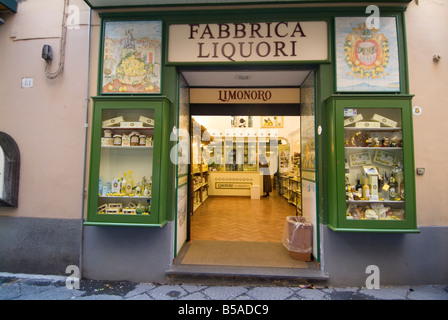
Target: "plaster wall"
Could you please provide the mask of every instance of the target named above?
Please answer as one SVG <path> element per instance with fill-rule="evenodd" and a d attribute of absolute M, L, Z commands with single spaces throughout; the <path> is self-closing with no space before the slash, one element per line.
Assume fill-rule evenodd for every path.
<path fill-rule="evenodd" d="M 44 44 L 52 45 L 54 56 L 50 69 L 51 73 L 57 70 L 60 59 L 59 55 L 62 26 L 63 0 L 31 0 L 19 3 L 18 14 L 1 14 L 6 23 L 0 27 L 0 97 L 0 129 L 12 136 L 20 148 L 21 160 L 18 208 L 0 208 L 0 215 L 5 216 L 74 219 L 81 219 L 83 188 L 83 169 L 85 150 L 85 127 L 87 87 L 87 53 L 88 35 L 86 23 L 88 8 L 84 2 L 72 0 L 70 4 L 79 7 L 79 23 L 67 31 L 64 65 L 62 73 L 55 79 L 48 79 L 45 74 L 45 62 L 40 55 Z M 22 78 L 31 78 L 34 85 L 30 88 L 22 88 Z"/>
<path fill-rule="evenodd" d="M 414 132 L 415 166 L 425 168 L 425 175 L 416 175 L 417 217 L 419 226 L 448 226 L 448 198 L 442 195 L 447 194 L 445 179 L 448 175 L 448 167 L 445 162 L 448 157 L 448 149 L 446 145 L 445 133 L 448 115 L 448 108 L 446 108 L 446 100 L 448 65 L 448 1 L 442 0 L 419 0 L 418 4 L 414 1 L 410 3 L 406 12 L 408 61 L 410 86 L 410 93 L 415 95 L 413 105 L 422 107 L 422 113 L 414 118 Z M 438 53 L 441 57 L 440 62 L 434 62 L 432 57 Z"/>

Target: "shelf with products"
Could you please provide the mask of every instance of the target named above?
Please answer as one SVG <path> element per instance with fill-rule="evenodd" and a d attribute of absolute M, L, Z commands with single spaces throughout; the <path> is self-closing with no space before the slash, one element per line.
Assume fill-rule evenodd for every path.
<path fill-rule="evenodd" d="M 344 113 L 344 140 L 346 171 L 346 219 L 353 220 L 361 220 L 365 219 L 376 220 L 405 220 L 404 197 L 402 134 L 401 119 L 401 111 L 397 109 L 379 111 L 378 109 L 353 109 L 345 108 Z M 379 114 L 388 113 L 387 117 Z M 363 121 L 366 117 L 370 121 Z"/>
<path fill-rule="evenodd" d="M 302 198 L 301 189 L 301 182 L 300 177 L 294 173 L 284 173 L 279 176 L 280 181 L 279 183 L 280 187 L 279 194 L 283 196 L 288 202 L 296 207 L 296 211 L 300 216 L 302 211 L 301 208 L 301 202 Z"/>
<path fill-rule="evenodd" d="M 194 136 L 193 135 L 191 148 L 192 152 L 191 154 L 192 160 L 190 169 L 191 175 L 191 190 L 190 194 L 191 204 L 191 214 L 207 199 L 208 195 L 208 188 L 209 168 L 208 161 L 210 157 L 210 152 L 207 145 L 208 141 L 205 143 L 201 141 L 200 137 Z M 202 125 L 201 125 L 201 138 L 206 130 Z"/>
<path fill-rule="evenodd" d="M 85 225 L 111 225 L 161 227 L 166 223 L 166 213 L 160 209 L 166 201 L 161 201 L 161 197 L 167 197 L 161 193 L 160 184 L 163 178 L 166 179 L 167 169 L 165 159 L 167 155 L 163 155 L 161 146 L 162 136 L 167 129 L 168 122 L 165 118 L 168 111 L 168 101 L 164 99 L 116 97 L 94 97 L 89 189 L 88 210 Z"/>
<path fill-rule="evenodd" d="M 338 189 L 336 193 L 330 192 L 330 202 L 336 201 L 337 212 L 330 212 L 329 226 L 336 231 L 391 232 L 417 232 L 415 212 L 415 201 L 412 196 L 415 192 L 415 183 L 413 173 L 412 116 L 410 105 L 410 96 L 392 97 L 385 97 L 373 96 L 366 99 L 362 96 L 340 96 L 329 99 L 330 128 L 334 130 L 335 148 L 330 151 L 330 158 L 334 157 L 337 180 L 333 180 L 334 175 L 330 176 L 329 183 Z"/>

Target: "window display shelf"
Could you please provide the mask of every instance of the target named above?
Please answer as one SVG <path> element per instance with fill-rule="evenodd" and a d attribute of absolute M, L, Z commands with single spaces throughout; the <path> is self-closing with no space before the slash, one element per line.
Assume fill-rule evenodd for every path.
<path fill-rule="evenodd" d="M 113 146 L 107 145 L 109 146 L 101 146 L 101 148 L 104 148 L 109 149 L 107 148 L 114 149 L 123 149 L 121 150 L 128 149 L 133 149 L 131 150 L 140 149 L 142 150 L 147 149 L 153 149 L 153 146 Z"/>
<path fill-rule="evenodd" d="M 387 131 L 385 132 L 391 131 L 395 132 L 396 131 L 402 131 L 402 127 L 378 127 L 374 128 L 372 127 L 368 128 L 364 127 L 345 127 L 344 129 L 348 131 Z"/>
<path fill-rule="evenodd" d="M 354 150 L 362 150 L 360 149 L 368 150 L 366 149 L 374 150 L 378 149 L 389 150 L 400 150 L 403 148 L 401 147 L 344 147 L 349 150 L 351 149 Z"/>
<path fill-rule="evenodd" d="M 134 131 L 141 130 L 148 130 L 153 131 L 154 129 L 154 127 L 107 127 L 103 126 L 102 129 L 105 130 L 128 130 L 126 131 L 132 130 L 136 130 Z"/>
<path fill-rule="evenodd" d="M 398 97 L 374 95 L 368 97 L 364 95 L 342 95 L 328 99 L 329 120 L 334 131 L 327 134 L 335 139 L 334 149 L 329 150 L 330 158 L 334 163 L 333 172 L 329 174 L 329 185 L 334 186 L 329 193 L 330 205 L 338 209 L 330 212 L 329 227 L 336 231 L 385 232 L 417 232 L 415 208 L 415 180 L 413 174 L 413 160 L 411 96 Z"/>
<path fill-rule="evenodd" d="M 360 204 L 376 203 L 380 203 L 395 204 L 404 203 L 404 201 L 402 200 L 346 200 L 347 203 Z"/>
<path fill-rule="evenodd" d="M 133 200 L 131 199 L 140 200 L 144 200 L 151 199 L 151 196 L 109 196 L 105 195 L 107 196 L 98 196 L 98 198 L 103 199 L 122 199 Z"/>
<path fill-rule="evenodd" d="M 122 97 L 93 97 L 93 115 L 90 172 L 88 210 L 85 225 L 111 225 L 161 227 L 166 224 L 166 195 L 160 191 L 165 189 L 160 187 L 161 181 L 167 181 L 167 154 L 162 153 L 162 136 L 166 133 L 169 105 L 167 99 L 158 99 L 147 97 L 136 98 Z"/>

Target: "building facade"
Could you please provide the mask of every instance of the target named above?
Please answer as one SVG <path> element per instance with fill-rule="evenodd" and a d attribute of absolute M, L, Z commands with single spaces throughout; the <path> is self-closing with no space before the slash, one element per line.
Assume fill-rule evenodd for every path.
<path fill-rule="evenodd" d="M 206 274 L 275 276 L 315 279 L 337 285 L 364 286 L 369 265 L 379 267 L 381 284 L 431 284 L 448 282 L 448 216 L 443 177 L 448 174 L 444 161 L 447 156 L 441 132 L 444 119 L 443 96 L 446 80 L 448 46 L 446 42 L 448 5 L 442 0 L 379 2 L 372 7 L 365 1 L 252 1 L 185 4 L 181 1 L 136 1 L 130 5 L 98 0 L 33 1 L 0 1 L 1 80 L 0 131 L 17 144 L 21 178 L 12 181 L 6 173 L 9 160 L 3 160 L 3 191 L 18 183 L 17 205 L 6 203 L 0 209 L 0 272 L 64 274 L 68 265 L 78 266 L 84 278 L 93 279 L 164 282 L 170 276 Z M 194 137 L 196 129 L 190 123 L 191 116 L 237 115 L 238 103 L 223 105 L 213 100 L 194 100 L 198 89 L 226 90 L 236 98 L 257 100 L 257 104 L 243 103 L 248 111 L 243 116 L 299 115 L 302 144 L 299 176 L 301 180 L 301 214 L 311 221 L 313 228 L 313 267 L 306 270 L 270 269 L 243 267 L 236 273 L 232 268 L 183 265 L 179 262 L 190 241 L 194 164 L 180 162 L 181 128 Z M 150 164 L 150 205 L 141 215 L 126 214 L 104 214 L 99 208 L 122 200 L 100 202 L 115 192 L 95 189 L 107 166 L 101 159 L 114 156 L 114 149 L 105 155 L 100 143 L 115 143 L 102 133 L 109 127 L 102 122 L 125 115 L 135 122 L 149 121 L 150 125 L 139 127 L 149 153 L 142 166 Z M 384 187 L 384 171 L 391 187 L 391 173 L 397 174 L 401 159 L 404 195 L 385 200 L 382 193 L 373 193 L 378 185 L 362 168 L 375 164 L 376 175 Z M 359 126 L 343 123 L 351 119 L 373 125 L 375 115 L 382 117 L 377 123 L 381 137 L 370 135 L 356 142 Z M 265 104 L 259 100 L 275 94 L 275 89 L 299 88 L 297 99 Z M 366 177 L 371 192 L 370 201 L 350 188 L 356 184 L 356 174 Z M 271 80 L 257 84 L 236 84 L 236 79 L 266 74 Z M 305 77 L 292 83 L 283 82 L 289 74 Z M 400 139 L 391 146 L 389 132 L 400 133 Z M 2 142 L 4 159 L 11 159 L 11 150 Z M 134 176 L 143 171 L 122 165 L 119 174 L 132 169 Z M 232 82 L 221 84 L 228 72 L 232 74 Z M 261 126 L 255 141 L 260 142 Z M 380 126 L 381 119 L 390 124 Z"/>

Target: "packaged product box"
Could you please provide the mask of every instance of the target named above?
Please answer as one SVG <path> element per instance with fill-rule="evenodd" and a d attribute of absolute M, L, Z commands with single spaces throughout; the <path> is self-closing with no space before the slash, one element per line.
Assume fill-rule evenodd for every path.
<path fill-rule="evenodd" d="M 312 224 L 307 218 L 299 216 L 287 216 L 282 241 L 283 244 L 289 252 L 289 254 L 292 258 L 303 261 L 311 261 L 312 245 Z"/>
<path fill-rule="evenodd" d="M 105 213 L 108 214 L 118 214 L 122 213 L 120 211 L 120 209 L 112 209 L 108 208 Z"/>
<path fill-rule="evenodd" d="M 373 120 L 377 121 L 386 126 L 391 127 L 396 127 L 398 123 L 397 122 L 382 116 L 378 114 L 374 114 L 371 120 Z"/>
<path fill-rule="evenodd" d="M 141 121 L 137 122 L 122 122 L 120 123 L 120 127 L 131 128 L 142 128 L 143 126 L 143 122 L 139 122 Z"/>
<path fill-rule="evenodd" d="M 136 214 L 136 209 L 132 209 L 128 208 L 126 209 L 124 209 L 122 210 L 123 214 Z"/>
<path fill-rule="evenodd" d="M 363 118 L 362 114 L 358 114 L 358 115 L 345 119 L 344 120 L 344 126 L 347 126 L 359 121 L 363 120 Z"/>
<path fill-rule="evenodd" d="M 103 127 L 109 127 L 113 126 L 118 125 L 125 120 L 124 119 L 122 116 L 118 116 L 120 117 L 117 117 L 103 121 L 102 124 Z"/>
<path fill-rule="evenodd" d="M 150 118 L 144 116 L 140 116 L 139 119 L 139 121 L 143 123 L 152 127 L 154 127 L 154 120 Z"/>
<path fill-rule="evenodd" d="M 355 127 L 360 128 L 378 128 L 380 127 L 380 123 L 379 122 L 367 121 L 360 121 L 355 123 Z"/>
<path fill-rule="evenodd" d="M 101 138 L 101 146 L 113 146 L 113 138 Z"/>
<path fill-rule="evenodd" d="M 113 193 L 120 193 L 121 191 L 121 183 L 119 179 L 116 178 L 112 180 L 111 191 Z"/>
<path fill-rule="evenodd" d="M 378 176 L 376 175 L 370 175 L 369 177 L 370 187 L 371 185 L 370 192 L 370 200 L 378 200 Z"/>

